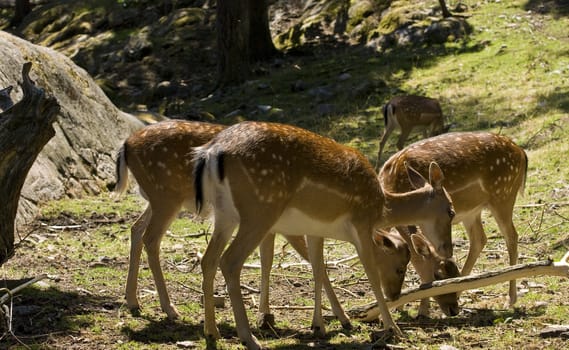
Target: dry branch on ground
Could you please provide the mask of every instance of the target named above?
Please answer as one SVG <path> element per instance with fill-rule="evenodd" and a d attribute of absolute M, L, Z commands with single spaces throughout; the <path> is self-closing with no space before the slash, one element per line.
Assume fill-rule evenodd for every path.
<path fill-rule="evenodd" d="M 558 262 L 553 262 L 552 260 L 516 265 L 497 270 L 455 278 L 436 281 L 429 285 L 425 285 L 409 290 L 404 291 L 398 299 L 388 303 L 389 308 L 395 308 L 412 301 L 450 293 L 473 289 L 508 281 L 524 277 L 529 277 L 543 275 L 569 277 L 569 252 L 567 252 L 563 258 Z M 347 311 L 351 318 L 363 321 L 373 321 L 377 319 L 379 315 L 379 311 L 376 303 L 370 303 Z"/>

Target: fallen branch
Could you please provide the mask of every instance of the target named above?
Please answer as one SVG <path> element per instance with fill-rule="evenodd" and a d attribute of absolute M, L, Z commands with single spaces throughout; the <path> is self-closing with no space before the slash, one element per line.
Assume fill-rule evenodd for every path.
<path fill-rule="evenodd" d="M 276 310 L 313 310 L 314 308 L 314 306 L 304 306 L 284 305 L 271 305 L 271 309 Z M 322 309 L 325 310 L 329 311 L 329 308 L 324 305 L 322 305 Z"/>
<path fill-rule="evenodd" d="M 564 206 L 568 206 L 569 204 L 569 202 L 549 202 L 547 203 L 533 203 L 525 204 L 515 205 L 516 208 L 529 208 L 544 207 L 549 206 L 547 207 L 555 206 L 559 207 Z"/>
<path fill-rule="evenodd" d="M 342 267 L 344 263 L 354 260 L 358 259 L 358 255 L 353 255 L 348 257 L 333 261 L 326 261 L 325 264 L 326 268 L 330 269 L 334 269 Z M 293 267 L 309 267 L 312 265 L 308 262 L 304 261 L 297 263 L 286 263 L 277 265 L 273 265 L 273 268 L 277 268 L 286 269 Z M 258 264 L 244 264 L 243 268 L 248 269 L 260 269 L 262 265 Z"/>
<path fill-rule="evenodd" d="M 409 290 L 403 291 L 400 297 L 396 300 L 388 302 L 389 308 L 396 308 L 409 302 L 444 294 L 453 293 L 465 290 L 478 288 L 525 277 L 544 275 L 569 277 L 569 252 L 567 252 L 563 258 L 558 262 L 554 262 L 550 260 L 532 263 L 514 265 L 503 269 L 490 271 L 478 274 L 436 281 L 429 285 L 425 285 Z M 353 319 L 357 319 L 361 321 L 371 321 L 376 320 L 379 316 L 379 310 L 375 302 L 348 310 L 349 316 Z"/>
<path fill-rule="evenodd" d="M 15 294 L 19 292 L 25 288 L 41 280 L 48 278 L 48 274 L 43 274 L 41 275 L 36 277 L 20 285 L 15 288 L 10 290 L 5 288 L 0 289 L 0 291 L 5 292 L 7 293 L 2 296 L 1 298 L 0 296 L 0 304 L 4 304 L 5 303 L 12 298 Z"/>
<path fill-rule="evenodd" d="M 82 225 L 50 225 L 52 226 L 47 226 L 47 229 L 50 231 L 58 231 L 73 230 L 77 230 L 82 228 Z"/>

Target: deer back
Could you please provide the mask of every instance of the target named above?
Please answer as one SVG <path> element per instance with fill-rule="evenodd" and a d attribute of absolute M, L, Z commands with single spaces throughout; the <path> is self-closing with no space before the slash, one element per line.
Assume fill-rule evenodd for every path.
<path fill-rule="evenodd" d="M 193 170 L 192 158 L 188 156 L 192 148 L 206 143 L 216 134 L 225 128 L 225 126 L 200 122 L 176 120 L 169 120 L 147 126 L 133 133 L 124 143 L 121 151 L 124 161 L 132 173 L 145 197 L 161 198 L 167 201 L 169 196 L 186 199 L 192 201 L 194 194 L 192 182 L 188 180 Z"/>
<path fill-rule="evenodd" d="M 423 174 L 427 174 L 429 162 L 434 161 L 445 171 L 444 185 L 451 196 L 456 213 L 455 222 L 462 222 L 462 217 L 488 206 L 513 206 L 518 192 L 523 190 L 527 168 L 527 157 L 524 151 L 507 137 L 486 132 L 457 132 L 443 135 L 416 142 L 392 156 L 384 165 L 380 172 L 380 181 L 385 189 L 396 192 L 405 192 L 409 190 L 409 183 L 404 169 L 406 164 L 411 166 Z M 423 228 L 425 234 L 445 255 L 452 256 L 452 251 L 451 237 L 445 233 L 445 238 L 433 229 Z"/>
<path fill-rule="evenodd" d="M 410 165 L 422 174 L 428 174 L 428 166 L 431 161 L 435 161 L 445 172 L 444 186 L 451 195 L 457 214 L 483 204 L 492 199 L 508 202 L 515 198 L 518 191 L 522 191 L 524 186 L 527 168 L 527 157 L 523 149 L 518 146 L 508 137 L 486 132 L 457 132 L 442 135 L 414 143 L 391 157 L 382 168 L 380 174 L 381 181 L 384 188 L 396 192 L 405 192 L 409 190 L 409 183 L 405 169 L 405 164 Z"/>
<path fill-rule="evenodd" d="M 441 106 L 437 100 L 423 96 L 411 95 L 405 95 L 401 96 L 396 96 L 391 99 L 384 110 L 385 117 L 387 117 L 387 110 L 391 107 L 391 112 L 402 129 L 408 129 L 414 127 L 412 126 L 424 125 L 440 124 L 441 130 L 443 125 L 443 118 Z"/>
<path fill-rule="evenodd" d="M 243 122 L 228 128 L 216 136 L 210 144 L 197 151 L 197 155 L 207 153 L 207 158 L 215 158 L 215 168 L 219 182 L 227 180 L 230 185 L 233 197 L 243 211 L 252 202 L 261 203 L 265 206 L 286 207 L 293 207 L 318 220 L 329 221 L 343 214 L 358 215 L 362 211 L 371 216 L 368 220 L 379 217 L 382 206 L 382 193 L 372 166 L 362 154 L 351 148 L 341 145 L 330 139 L 297 127 L 282 124 L 255 122 Z"/>

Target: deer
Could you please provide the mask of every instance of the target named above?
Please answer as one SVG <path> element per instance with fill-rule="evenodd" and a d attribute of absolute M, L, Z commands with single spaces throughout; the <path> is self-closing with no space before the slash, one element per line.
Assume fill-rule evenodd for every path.
<path fill-rule="evenodd" d="M 454 132 L 419 141 L 396 153 L 386 161 L 379 174 L 382 185 L 388 191 L 404 193 L 411 189 L 406 180 L 406 167 L 411 166 L 423 174 L 428 173 L 430 163 L 434 161 L 445 170 L 444 187 L 449 191 L 456 213 L 453 224 L 462 223 L 465 227 L 470 244 L 466 260 L 461 271 L 462 276 L 469 275 L 487 241 L 482 222 L 481 215 L 482 209 L 488 209 L 494 218 L 506 243 L 510 266 L 518 263 L 518 234 L 512 220 L 514 206 L 518 194 L 523 194 L 527 175 L 528 160 L 525 151 L 506 136 L 485 132 Z M 452 239 L 450 231 L 442 231 L 431 225 L 419 225 L 424 235 L 435 247 L 438 253 L 445 257 L 452 257 L 453 253 Z M 509 285 L 509 304 L 514 305 L 517 300 L 516 281 L 512 280 Z"/>
<path fill-rule="evenodd" d="M 325 237 L 349 242 L 354 245 L 376 298 L 385 329 L 400 335 L 401 332 L 391 316 L 385 300 L 397 298 L 401 289 L 382 285 L 381 276 L 394 269 L 389 260 L 379 258 L 373 236 L 374 229 L 402 224 L 429 224 L 432 220 L 440 230 L 450 232 L 454 209 L 449 195 L 442 185 L 444 177 L 442 170 L 435 162 L 430 163 L 428 179 L 422 176 L 411 167 L 407 167 L 408 179 L 415 189 L 405 193 L 391 193 L 383 189 L 373 167 L 362 153 L 327 138 L 295 126 L 276 123 L 245 121 L 229 127 L 219 133 L 205 145 L 194 148 L 194 185 L 197 211 L 201 215 L 213 217 L 214 227 L 212 235 L 201 262 L 203 277 L 202 288 L 204 296 L 204 334 L 209 341 L 221 337 L 216 325 L 213 298 L 213 282 L 218 265 L 226 282 L 239 338 L 248 349 L 260 349 L 261 345 L 251 331 L 240 288 L 240 274 L 245 260 L 269 233 L 278 232 L 287 235 L 298 235 L 300 231 L 306 237 L 315 283 L 315 304 L 319 299 L 319 286 L 323 265 L 321 243 Z M 313 314 L 313 325 L 322 316 Z"/>
<path fill-rule="evenodd" d="M 208 142 L 212 137 L 225 128 L 221 125 L 205 123 L 185 122 L 172 120 L 149 125 L 133 133 L 123 144 L 118 153 L 116 164 L 116 182 L 114 192 L 120 194 L 127 189 L 129 170 L 137 181 L 141 195 L 149 202 L 148 206 L 132 226 L 131 232 L 128 275 L 126 285 L 126 304 L 133 314 L 139 314 L 140 306 L 137 296 L 137 284 L 141 253 L 144 245 L 148 258 L 148 264 L 152 273 L 160 301 L 161 308 L 170 319 L 177 319 L 180 315 L 176 308 L 170 301 L 160 263 L 159 257 L 161 241 L 167 229 L 181 209 L 188 207 L 190 211 L 195 211 L 193 204 L 194 189 L 191 183 L 185 180 L 192 172 L 193 162 L 185 156 L 191 148 Z"/>
<path fill-rule="evenodd" d="M 397 144 L 398 151 L 402 149 L 413 128 L 422 126 L 424 138 L 435 136 L 449 131 L 450 126 L 445 126 L 441 107 L 438 100 L 422 96 L 412 95 L 403 95 L 394 97 L 382 107 L 382 113 L 384 117 L 385 128 L 380 140 L 376 170 L 379 171 L 381 162 L 381 156 L 386 142 L 391 133 L 397 128 L 401 128 L 401 132 Z"/>
<path fill-rule="evenodd" d="M 149 264 L 159 296 L 161 308 L 170 319 L 178 319 L 180 314 L 170 300 L 160 264 L 159 253 L 161 241 L 168 227 L 180 210 L 186 209 L 195 213 L 193 183 L 185 179 L 192 174 L 194 166 L 192 158 L 185 156 L 192 147 L 204 144 L 227 126 L 192 121 L 168 120 L 147 126 L 135 132 L 126 139 L 119 151 L 116 164 L 117 180 L 114 191 L 120 194 L 127 189 L 129 170 L 137 181 L 141 194 L 149 203 L 142 215 L 136 220 L 131 229 L 131 240 L 128 275 L 126 285 L 126 304 L 133 314 L 140 314 L 140 304 L 137 297 L 137 287 L 138 273 L 143 245 L 146 249 Z M 407 243 L 395 233 L 380 232 L 374 236 L 375 242 L 384 258 L 393 259 L 394 269 L 398 275 L 392 278 L 395 283 L 394 289 L 400 288 L 409 259 Z M 261 293 L 259 309 L 259 324 L 270 327 L 274 322 L 269 305 L 269 276 L 272 265 L 274 246 L 274 233 L 261 242 Z M 340 304 L 325 270 L 322 279 L 323 286 L 330 301 L 333 312 L 340 321 L 344 328 L 351 329 L 351 324 Z M 284 236 L 293 248 L 306 260 L 310 260 L 306 239 L 302 236 Z M 316 334 L 323 326 L 314 326 Z M 429 244 L 419 240 L 417 244 Z M 392 283 L 386 279 L 385 284 Z"/>
<path fill-rule="evenodd" d="M 417 274 L 420 278 L 422 285 L 429 285 L 436 280 L 442 280 L 461 276 L 459 269 L 455 261 L 452 257 L 445 257 L 439 254 L 435 248 L 425 236 L 418 230 L 416 226 L 399 226 L 391 229 L 391 232 L 398 233 L 407 243 L 409 247 L 411 255 L 410 260 Z M 433 297 L 445 315 L 450 316 L 457 316 L 461 310 L 458 303 L 459 293 L 448 293 Z M 430 308 L 429 299 L 422 299 L 418 311 L 418 316 L 428 317 Z"/>

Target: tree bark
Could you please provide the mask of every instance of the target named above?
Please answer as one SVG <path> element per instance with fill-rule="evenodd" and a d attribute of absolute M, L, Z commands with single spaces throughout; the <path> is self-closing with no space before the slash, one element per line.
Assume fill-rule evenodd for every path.
<path fill-rule="evenodd" d="M 236 85 L 245 81 L 249 76 L 250 71 L 249 60 L 249 51 L 250 25 L 249 8 L 250 0 L 237 1 L 231 0 L 217 0 L 217 36 L 219 57 L 218 64 L 218 85 L 221 87 L 229 85 Z"/>
<path fill-rule="evenodd" d="M 14 254 L 14 242 L 15 220 L 21 190 L 28 172 L 41 150 L 55 134 L 52 124 L 55 120 L 60 108 L 59 104 L 54 97 L 46 96 L 44 90 L 36 87 L 29 76 L 32 63 L 28 62 L 23 65 L 22 71 L 23 83 L 22 81 L 23 98 L 9 109 L 0 114 L 0 245 L 0 266 Z"/>
<path fill-rule="evenodd" d="M 269 25 L 268 4 L 268 0 L 249 0 L 249 13 L 250 23 L 249 36 L 250 56 L 251 62 L 259 61 L 263 61 L 276 56 L 279 52 L 274 45 L 271 35 Z"/>

